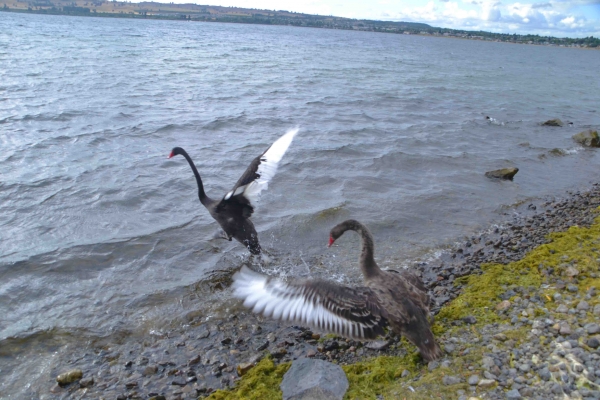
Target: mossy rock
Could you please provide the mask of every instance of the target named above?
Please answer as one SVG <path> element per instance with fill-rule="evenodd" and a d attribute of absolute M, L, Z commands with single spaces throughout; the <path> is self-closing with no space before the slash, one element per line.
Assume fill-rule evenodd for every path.
<path fill-rule="evenodd" d="M 489 178 L 498 179 L 512 180 L 514 176 L 520 170 L 517 168 L 512 167 L 514 168 L 507 168 L 491 171 L 485 172 L 485 176 Z"/>
<path fill-rule="evenodd" d="M 589 147 L 600 147 L 600 138 L 597 131 L 589 129 L 589 130 L 584 131 L 577 134 L 572 137 L 576 142 L 584 146 Z"/>
<path fill-rule="evenodd" d="M 551 150 L 550 149 L 549 153 L 554 156 L 563 156 L 567 154 L 567 153 L 564 149 L 556 148 L 555 148 Z"/>
<path fill-rule="evenodd" d="M 79 369 L 75 369 L 61 374 L 57 376 L 56 380 L 60 386 L 65 386 L 76 381 L 81 379 L 83 375 L 83 371 Z"/>
<path fill-rule="evenodd" d="M 562 121 L 559 119 L 558 118 L 554 119 L 548 120 L 542 123 L 543 126 L 550 126 L 561 127 L 564 125 Z"/>

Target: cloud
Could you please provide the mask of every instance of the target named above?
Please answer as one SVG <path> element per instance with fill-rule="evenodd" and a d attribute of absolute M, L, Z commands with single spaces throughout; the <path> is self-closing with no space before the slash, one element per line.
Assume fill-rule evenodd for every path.
<path fill-rule="evenodd" d="M 553 7 L 551 3 L 542 3 L 538 4 L 533 4 L 531 7 L 535 9 L 536 8 L 549 8 Z"/>
<path fill-rule="evenodd" d="M 456 29 L 475 30 L 483 30 L 506 33 L 528 33 L 542 35 L 580 37 L 600 35 L 600 21 L 587 17 L 578 7 L 585 3 L 586 5 L 600 3 L 600 0 L 569 0 L 563 1 L 551 0 L 534 4 L 519 2 L 504 3 L 497 0 L 438 0 L 437 5 L 432 1 L 421 7 L 403 8 L 399 11 L 387 10 L 385 19 L 427 23 L 431 25 Z"/>

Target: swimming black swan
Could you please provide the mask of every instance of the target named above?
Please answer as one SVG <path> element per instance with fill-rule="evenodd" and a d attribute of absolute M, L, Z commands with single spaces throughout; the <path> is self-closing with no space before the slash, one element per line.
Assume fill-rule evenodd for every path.
<path fill-rule="evenodd" d="M 256 255 L 261 254 L 261 248 L 255 228 L 249 218 L 254 210 L 254 205 L 262 190 L 266 189 L 270 180 L 276 172 L 278 164 L 290 145 L 298 129 L 294 129 L 289 131 L 272 144 L 264 153 L 254 159 L 244 173 L 231 190 L 222 199 L 216 200 L 209 198 L 205 193 L 200 175 L 191 158 L 184 149 L 177 147 L 173 148 L 168 158 L 178 155 L 184 156 L 188 162 L 195 176 L 198 187 L 198 194 L 200 201 L 206 208 L 214 219 L 219 223 L 230 241 L 234 238 L 248 248 L 251 254 Z"/>
<path fill-rule="evenodd" d="M 384 333 L 383 326 L 390 326 L 393 331 L 404 336 L 411 342 L 418 347 L 424 360 L 431 361 L 441 356 L 441 350 L 435 340 L 428 320 L 430 299 L 421 279 L 408 271 L 380 270 L 374 259 L 374 247 L 372 235 L 365 226 L 354 220 L 347 220 L 334 227 L 330 232 L 329 246 L 347 230 L 353 230 L 360 234 L 362 239 L 362 250 L 360 258 L 360 266 L 364 277 L 365 287 L 349 287 L 321 280 L 291 280 L 286 282 L 259 274 L 244 266 L 233 278 L 233 295 L 244 300 L 244 306 L 251 308 L 253 312 L 277 319 L 292 321 L 346 337 L 360 339 L 372 339 Z"/>

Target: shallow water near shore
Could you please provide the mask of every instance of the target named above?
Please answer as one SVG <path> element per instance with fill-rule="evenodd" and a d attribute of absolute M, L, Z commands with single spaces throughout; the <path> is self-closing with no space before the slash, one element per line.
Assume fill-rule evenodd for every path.
<path fill-rule="evenodd" d="M 348 217 L 364 222 L 375 235 L 378 261 L 386 268 L 435 257 L 440 250 L 488 228 L 524 203 L 586 187 L 596 179 L 600 156 L 575 144 L 570 136 L 598 124 L 600 52 L 411 36 L 282 27 L 0 14 L 0 178 L 0 396 L 10 398 L 45 389 L 66 350 L 105 342 L 135 340 L 187 324 L 191 315 L 214 320 L 239 308 L 218 285 L 218 271 L 231 271 L 249 259 L 239 244 L 211 238 L 218 227 L 198 202 L 194 178 L 184 158 L 165 159 L 173 146 L 183 146 L 195 160 L 209 194 L 217 198 L 229 190 L 251 160 L 294 125 L 301 128 L 252 218 L 271 259 L 267 272 L 325 277 L 345 282 L 357 282 L 358 238 L 348 233 L 334 249 L 326 249 L 329 228 Z M 521 168 L 512 183 L 486 180 L 484 171 L 511 166 Z M 562 128 L 540 126 L 540 122 L 557 117 L 566 123 Z M 486 114 L 500 123 L 487 122 Z"/>

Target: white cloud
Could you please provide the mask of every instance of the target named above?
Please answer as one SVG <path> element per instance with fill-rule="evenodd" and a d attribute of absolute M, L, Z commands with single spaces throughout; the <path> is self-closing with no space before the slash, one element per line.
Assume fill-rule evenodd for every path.
<path fill-rule="evenodd" d="M 475 30 L 486 30 L 494 32 L 515 33 L 530 33 L 543 35 L 581 37 L 591 35 L 596 36 L 600 35 L 600 21 L 586 18 L 584 14 L 578 14 L 577 6 L 583 4 L 599 4 L 600 0 L 576 0 L 560 1 L 552 0 L 534 4 L 515 2 L 505 4 L 497 0 L 463 0 L 459 2 L 449 0 L 437 5 L 431 1 L 424 6 L 409 8 L 404 8 L 399 11 L 386 10 L 387 17 L 380 15 L 377 18 L 418 22 L 423 22 L 431 25 L 456 29 Z"/>

